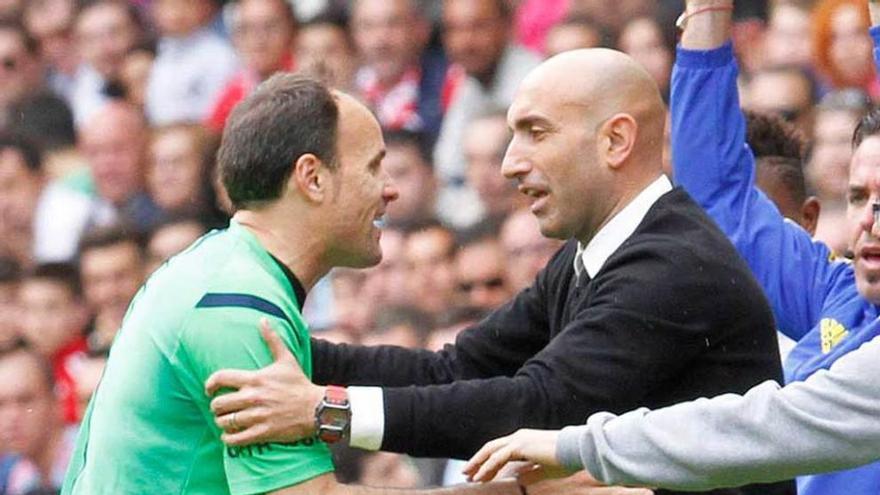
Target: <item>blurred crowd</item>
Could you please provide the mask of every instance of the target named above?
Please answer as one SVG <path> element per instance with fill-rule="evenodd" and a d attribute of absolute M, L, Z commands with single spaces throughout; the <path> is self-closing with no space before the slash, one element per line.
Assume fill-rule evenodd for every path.
<path fill-rule="evenodd" d="M 60 486 L 76 426 L 102 373 L 108 350 L 132 297 L 154 269 L 210 229 L 224 227 L 231 212 L 212 165 L 225 122 L 237 102 L 276 71 L 303 71 L 356 96 L 373 109 L 384 129 L 387 152 L 384 164 L 401 195 L 387 210 L 382 238 L 383 262 L 368 270 L 337 269 L 310 291 L 305 310 L 315 336 L 339 342 L 394 345 L 440 350 L 462 329 L 527 286 L 560 245 L 542 236 L 515 185 L 501 174 L 502 160 L 509 136 L 505 113 L 520 79 L 544 58 L 569 49 L 604 46 L 621 50 L 639 60 L 667 94 L 677 34 L 673 22 L 684 6 L 680 0 L 177 0 L 0 0 L 0 350 L 0 494 L 51 493 Z M 847 241 L 841 229 L 852 133 L 860 116 L 880 97 L 864 0 L 737 1 L 734 41 L 744 75 L 740 89 L 745 109 L 776 115 L 794 125 L 804 145 L 804 170 L 775 169 L 795 212 L 812 195 L 822 201 L 815 235 L 844 255 Z M 370 484 L 414 486 L 456 479 L 442 462 L 417 461 L 390 454 L 363 454 L 339 452 L 342 477 Z M 806 188 L 796 186 L 800 173 L 806 177 Z M 23 345 L 28 353 L 8 352 Z"/>

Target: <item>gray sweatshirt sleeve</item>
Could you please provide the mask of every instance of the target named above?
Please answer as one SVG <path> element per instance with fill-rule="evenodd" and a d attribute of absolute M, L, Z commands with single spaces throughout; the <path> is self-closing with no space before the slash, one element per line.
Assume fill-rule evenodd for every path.
<path fill-rule="evenodd" d="M 880 459 L 880 336 L 839 359 L 829 370 L 819 371 L 807 380 L 781 388 L 773 381 L 762 383 L 741 396 L 731 394 L 684 403 L 653 411 L 641 409 L 618 416 L 603 412 L 592 415 L 585 425 L 562 429 L 557 446 L 557 456 L 561 463 L 573 469 L 586 469 L 596 478 L 606 483 L 659 487 L 682 490 L 702 490 L 789 479 L 797 475 L 833 471 L 854 467 Z"/>

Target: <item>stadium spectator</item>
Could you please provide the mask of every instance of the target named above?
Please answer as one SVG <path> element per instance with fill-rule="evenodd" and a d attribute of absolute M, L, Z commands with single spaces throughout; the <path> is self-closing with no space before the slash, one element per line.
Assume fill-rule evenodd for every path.
<path fill-rule="evenodd" d="M 145 112 L 150 124 L 157 125 L 185 122 L 200 122 L 207 118 L 212 106 L 223 89 L 238 69 L 239 64 L 234 51 L 227 41 L 211 26 L 218 7 L 214 0 L 155 0 L 150 3 L 151 15 L 159 35 L 157 55 L 151 69 L 146 91 Z"/>
<path fill-rule="evenodd" d="M 158 225 L 149 235 L 146 248 L 147 260 L 145 273 L 151 274 L 162 264 L 175 255 L 183 251 L 206 232 L 205 225 L 194 217 L 176 217 L 168 220 Z"/>
<path fill-rule="evenodd" d="M 524 424 L 560 427 L 606 407 L 617 410 L 731 389 L 742 391 L 766 378 L 780 378 L 781 371 L 770 309 L 745 264 L 702 210 L 662 175 L 661 162 L 665 107 L 654 80 L 630 57 L 611 50 L 568 51 L 544 63 L 526 77 L 507 116 L 514 134 L 501 170 L 520 184 L 545 235 L 569 240 L 531 287 L 458 336 L 455 346 L 437 354 L 387 347 L 342 347 L 312 339 L 314 378 L 318 383 L 381 385 L 385 387 L 348 389 L 357 420 L 352 422 L 351 446 L 426 456 L 467 456 L 496 433 L 509 432 Z M 295 367 L 293 357 L 272 338 L 272 345 L 286 356 L 264 370 L 224 370 L 207 381 L 208 392 L 232 385 L 240 390 L 214 398 L 212 405 L 218 425 L 228 431 L 234 418 L 235 428 L 223 437 L 228 444 L 308 436 L 315 430 L 314 406 L 325 392 Z M 785 493 L 790 486 L 744 488 L 745 493 Z M 262 411 L 256 416 L 242 397 L 261 396 Z"/>
<path fill-rule="evenodd" d="M 165 217 L 193 216 L 202 220 L 206 225 L 215 226 L 221 223 L 215 202 L 214 192 L 211 186 L 213 171 L 213 153 L 215 149 L 213 137 L 208 135 L 202 126 L 191 124 L 172 124 L 152 129 L 149 141 L 146 180 L 147 190 L 152 200 L 162 211 Z"/>
<path fill-rule="evenodd" d="M 811 77 L 800 67 L 789 66 L 787 67 L 772 67 L 760 69 L 752 73 L 745 92 L 747 96 L 742 105 L 749 110 L 777 115 L 797 126 L 805 134 L 811 133 L 811 127 L 813 96 L 814 92 Z"/>
<path fill-rule="evenodd" d="M 819 0 L 813 9 L 813 44 L 814 64 L 824 83 L 832 89 L 856 88 L 864 90 L 874 99 L 880 98 L 880 88 L 871 56 L 871 40 L 867 33 L 870 22 L 866 2 L 859 0 Z"/>
<path fill-rule="evenodd" d="M 430 144 L 425 134 L 399 130 L 385 132 L 386 154 L 383 163 L 399 192 L 399 199 L 387 206 L 385 219 L 390 226 L 404 229 L 424 224 L 436 219 L 435 203 L 436 191 L 436 182 L 431 161 Z"/>
<path fill-rule="evenodd" d="M 548 58 L 567 50 L 607 46 L 607 35 L 601 25 L 591 18 L 582 15 L 580 16 L 569 16 L 557 24 L 553 25 L 547 35 L 545 43 L 545 53 Z"/>
<path fill-rule="evenodd" d="M 147 193 L 145 185 L 145 169 L 147 157 L 147 129 L 141 113 L 135 108 L 124 102 L 109 102 L 82 125 L 79 136 L 79 147 L 88 162 L 97 195 L 98 204 L 91 215 L 90 222 L 96 225 L 105 225 L 113 221 L 129 223 L 141 231 L 147 231 L 160 219 L 161 211 Z"/>
<path fill-rule="evenodd" d="M 669 43 L 664 36 L 664 29 L 654 17 L 645 16 L 632 18 L 623 24 L 618 41 L 618 46 L 621 51 L 628 54 L 642 64 L 656 82 L 664 98 L 668 98 L 669 86 L 673 57 Z"/>
<path fill-rule="evenodd" d="M 17 136 L 5 135 L 0 137 L 0 256 L 12 258 L 21 266 L 30 266 L 34 261 L 34 228 L 36 211 L 44 182 L 41 166 L 41 156 L 34 146 Z"/>
<path fill-rule="evenodd" d="M 767 24 L 763 42 L 763 65 L 771 67 L 788 66 L 794 66 L 807 69 L 812 67 L 813 56 L 811 42 L 810 9 L 805 2 L 801 2 L 797 0 L 784 0 L 770 3 Z"/>
<path fill-rule="evenodd" d="M 240 0 L 232 4 L 231 19 L 232 40 L 239 60 L 243 67 L 221 91 L 218 98 L 214 101 L 204 124 L 212 133 L 221 134 L 226 121 L 234 106 L 254 90 L 259 83 L 278 71 L 292 71 L 295 67 L 292 50 L 296 34 L 296 19 L 290 3 L 284 0 Z"/>
<path fill-rule="evenodd" d="M 501 245 L 494 229 L 478 228 L 472 232 L 468 232 L 460 238 L 454 261 L 456 284 L 459 299 L 458 304 L 488 311 L 498 308 L 514 294 L 506 277 L 507 271 L 505 266 L 507 262 Z"/>
<path fill-rule="evenodd" d="M 393 345 L 414 349 L 424 347 L 426 331 L 432 327 L 431 317 L 414 306 L 402 306 L 387 306 L 375 316 L 371 331 L 365 334 L 359 343 L 363 345 Z"/>
<path fill-rule="evenodd" d="M 454 275 L 452 266 L 455 247 L 455 240 L 453 232 L 438 224 L 432 224 L 408 232 L 404 245 L 403 257 L 406 268 L 407 294 L 413 304 L 429 314 L 434 315 L 443 310 L 452 303 L 454 295 Z"/>
<path fill-rule="evenodd" d="M 18 290 L 18 304 L 21 311 L 21 332 L 23 339 L 51 365 L 54 374 L 55 392 L 58 398 L 64 421 L 68 424 L 77 424 L 84 410 L 79 409 L 76 393 L 75 368 L 84 357 L 86 348 L 85 331 L 90 318 L 82 295 L 77 269 L 74 265 L 56 263 L 39 265 L 23 277 Z"/>
<path fill-rule="evenodd" d="M 559 241 L 542 236 L 537 222 L 528 208 L 521 208 L 508 215 L 501 227 L 499 238 L 505 251 L 506 260 L 505 265 L 507 278 L 513 291 L 517 292 L 529 286 L 535 278 L 540 270 L 545 266 L 552 256 L 562 245 Z"/>
<path fill-rule="evenodd" d="M 395 305 L 403 305 L 410 300 L 407 290 L 407 273 L 403 254 L 404 252 L 405 234 L 401 230 L 389 227 L 385 227 L 380 242 L 383 252 L 383 260 L 373 268 L 366 270 L 366 279 L 361 287 L 361 291 L 365 299 L 380 307 Z M 388 163 L 386 158 L 384 165 Z"/>
<path fill-rule="evenodd" d="M 540 57 L 510 42 L 512 13 L 506 0 L 443 0 L 443 44 L 453 65 L 449 70 L 444 90 L 445 115 L 434 153 L 435 172 L 440 180 L 443 194 L 439 199 L 444 216 L 467 204 L 459 199 L 467 190 L 463 187 L 465 179 L 465 161 L 461 147 L 465 126 L 482 109 L 491 106 L 506 108 L 510 105 L 517 86 L 528 71 L 540 62 Z"/>
<path fill-rule="evenodd" d="M 314 75 L 324 81 L 330 86 L 346 91 L 354 91 L 354 75 L 356 68 L 356 58 L 354 45 L 343 21 L 329 15 L 322 15 L 308 21 L 300 26 L 295 42 L 295 57 L 299 70 L 305 73 Z"/>
<path fill-rule="evenodd" d="M 524 197 L 517 192 L 515 183 L 500 173 L 504 154 L 510 140 L 505 111 L 500 109 L 490 109 L 467 124 L 461 145 L 466 162 L 465 178 L 477 195 L 477 202 L 471 210 L 474 218 L 470 225 L 485 222 L 498 224 L 517 207 L 525 204 Z"/>
<path fill-rule="evenodd" d="M 74 0 L 30 0 L 24 4 L 22 19 L 24 25 L 30 34 L 38 43 L 40 55 L 47 69 L 45 79 L 53 92 L 69 101 L 72 95 L 73 83 L 81 57 L 74 39 L 74 23 L 78 7 Z"/>
<path fill-rule="evenodd" d="M 871 101 L 864 92 L 854 89 L 847 89 L 827 94 L 816 107 L 812 137 L 812 153 L 806 169 L 808 183 L 823 203 L 828 205 L 843 203 L 848 184 L 849 165 L 852 155 L 852 131 L 861 118 L 871 108 Z"/>
<path fill-rule="evenodd" d="M 0 123 L 0 129 L 9 129 L 14 123 L 14 116 L 10 113 L 13 105 L 28 96 L 40 92 L 44 87 L 43 78 L 43 67 L 37 43 L 27 32 L 21 24 L 13 21 L 0 21 L 0 58 L 3 62 L 0 66 Z"/>
<path fill-rule="evenodd" d="M 130 230 L 118 225 L 113 225 L 89 231 L 82 239 L 79 246 L 80 276 L 86 301 L 94 317 L 94 322 L 88 337 L 89 351 L 95 353 L 107 351 L 122 323 L 123 318 L 130 302 L 145 278 L 145 258 L 141 238 Z"/>
<path fill-rule="evenodd" d="M 98 0 L 83 6 L 77 16 L 75 22 L 76 45 L 81 61 L 74 79 L 70 99 L 75 121 L 78 126 L 90 119 L 107 101 L 106 89 L 109 83 L 117 79 L 127 54 L 143 38 L 143 32 L 136 8 L 125 0 Z"/>
<path fill-rule="evenodd" d="M 125 99 L 131 105 L 143 111 L 145 105 L 147 86 L 151 69 L 156 57 L 156 47 L 154 42 L 144 42 L 134 46 L 125 56 L 119 71 L 118 81 Z"/>
<path fill-rule="evenodd" d="M 756 184 L 776 206 L 782 215 L 803 227 L 811 236 L 815 234 L 821 208 L 820 202 L 816 197 L 807 195 L 806 184 L 803 168 L 806 144 L 801 134 L 794 127 L 775 115 L 750 112 L 746 112 L 747 135 L 746 139 L 756 159 Z"/>
<path fill-rule="evenodd" d="M 446 66 L 445 58 L 434 49 L 426 49 L 430 33 L 430 25 L 419 7 L 418 0 L 354 0 L 351 11 L 351 32 L 362 62 L 355 79 L 357 93 L 375 113 L 384 130 L 406 130 L 423 132 L 431 143 L 439 131 L 443 114 L 440 97 Z"/>
<path fill-rule="evenodd" d="M 23 345 L 0 352 L 0 400 L 0 442 L 3 446 L 0 456 L 0 464 L 5 468 L 0 475 L 0 486 L 6 487 L 8 495 L 24 495 L 41 490 L 56 493 L 61 487 L 67 466 L 71 458 L 76 434 L 76 426 L 63 426 L 56 398 L 53 392 L 54 383 L 50 364 L 38 353 L 29 347 Z"/>

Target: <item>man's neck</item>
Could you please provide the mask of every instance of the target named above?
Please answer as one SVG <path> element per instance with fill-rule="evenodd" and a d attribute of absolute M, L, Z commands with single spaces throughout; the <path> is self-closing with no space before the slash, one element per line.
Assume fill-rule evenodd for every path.
<path fill-rule="evenodd" d="M 330 267 L 324 263 L 319 255 L 324 252 L 321 241 L 314 236 L 314 231 L 302 223 L 297 222 L 294 226 L 290 222 L 276 221 L 280 213 L 268 209 L 259 211 L 249 210 L 241 210 L 235 214 L 234 219 L 255 236 L 260 244 L 273 256 L 290 269 L 307 291 L 311 290 L 315 283 L 328 272 Z M 290 217 L 289 213 L 284 216 Z"/>

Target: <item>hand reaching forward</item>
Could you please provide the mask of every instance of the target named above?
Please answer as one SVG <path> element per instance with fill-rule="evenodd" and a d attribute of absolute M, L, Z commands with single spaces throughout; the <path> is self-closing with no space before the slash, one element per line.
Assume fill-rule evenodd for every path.
<path fill-rule="evenodd" d="M 266 318 L 260 321 L 260 331 L 274 358 L 273 364 L 259 370 L 220 370 L 210 375 L 205 385 L 206 394 L 211 397 L 223 388 L 236 389 L 231 392 L 217 396 L 210 402 L 216 425 L 224 431 L 221 437 L 224 443 L 235 446 L 266 442 L 289 442 L 313 436 L 315 432 L 315 408 L 324 395 L 323 388 L 312 384 L 302 371 L 297 361 L 281 339 L 270 327 Z"/>
<path fill-rule="evenodd" d="M 519 462 L 522 466 L 514 469 L 521 484 L 528 486 L 528 494 L 533 495 L 548 493 L 583 493 L 593 495 L 651 495 L 652 490 L 640 488 L 606 487 L 585 471 L 572 475 L 563 468 L 556 458 L 556 447 L 559 431 L 522 429 L 513 434 L 490 441 L 468 461 L 463 470 L 471 481 L 486 482 L 495 478 L 506 465 Z"/>

